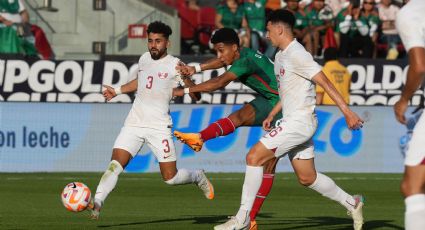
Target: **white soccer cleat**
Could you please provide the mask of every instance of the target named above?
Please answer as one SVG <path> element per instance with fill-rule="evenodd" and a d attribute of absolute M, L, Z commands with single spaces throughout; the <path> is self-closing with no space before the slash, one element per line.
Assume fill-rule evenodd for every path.
<path fill-rule="evenodd" d="M 232 216 L 228 221 L 220 225 L 215 226 L 214 229 L 215 230 L 249 230 L 250 225 L 250 221 L 246 221 L 246 223 L 239 223 L 239 222 L 235 216 Z"/>
<path fill-rule="evenodd" d="M 355 198 L 356 203 L 353 210 L 352 211 L 348 211 L 347 214 L 352 217 L 354 230 L 361 230 L 364 223 L 363 215 L 362 212 L 362 208 L 364 205 L 364 197 L 361 195 L 353 195 L 354 200 Z"/>
<path fill-rule="evenodd" d="M 197 185 L 203 192 L 206 198 L 211 200 L 214 199 L 214 190 L 213 186 L 206 176 L 203 170 L 200 170 L 199 174 L 200 178 L 200 180 L 197 184 Z"/>

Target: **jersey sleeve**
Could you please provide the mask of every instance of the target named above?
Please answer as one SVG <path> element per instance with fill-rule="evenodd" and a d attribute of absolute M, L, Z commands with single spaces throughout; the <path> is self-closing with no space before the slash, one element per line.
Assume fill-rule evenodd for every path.
<path fill-rule="evenodd" d="M 299 50 L 301 51 L 297 51 L 292 60 L 296 69 L 294 70 L 301 76 L 311 81 L 313 77 L 320 72 L 322 68 L 321 67 L 313 58 L 310 53 L 304 50 Z"/>
<path fill-rule="evenodd" d="M 174 79 L 177 84 L 178 85 L 185 86 L 185 84 L 180 74 L 175 68 L 181 60 L 178 58 L 174 58 L 172 64 L 171 63 L 172 69 L 171 71 L 173 71 L 172 76 L 174 76 Z"/>
<path fill-rule="evenodd" d="M 242 76 L 253 73 L 252 72 L 252 68 L 251 70 L 252 65 L 253 64 L 249 62 L 248 58 L 244 57 L 237 60 L 233 63 L 231 67 L 228 71 L 233 73 L 239 78 Z"/>

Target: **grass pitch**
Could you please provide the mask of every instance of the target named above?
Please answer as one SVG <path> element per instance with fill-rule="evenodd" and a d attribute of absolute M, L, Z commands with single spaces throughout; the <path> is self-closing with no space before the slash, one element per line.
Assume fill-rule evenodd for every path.
<path fill-rule="evenodd" d="M 145 174 L 125 174 L 121 175 L 118 185 L 108 198 L 102 210 L 100 220 L 94 221 L 88 219 L 88 212 L 71 213 L 62 206 L 59 194 L 68 182 L 79 181 L 86 183 L 94 194 L 101 173 L 42 173 L 18 174 L 2 173 L 0 177 L 0 229 L 153 229 L 212 229 L 214 225 L 224 222 L 229 215 L 234 215 L 239 207 L 242 184 L 244 175 L 235 173 L 211 173 L 207 175 L 215 186 L 215 199 L 211 201 L 206 199 L 195 185 L 177 186 L 168 186 L 162 181 L 159 173 Z M 352 229 L 351 220 L 342 206 L 321 196 L 315 192 L 298 184 L 294 175 L 290 173 L 276 174 L 274 186 L 257 219 L 260 229 L 332 229 Z M 403 229 L 403 215 L 404 211 L 403 200 L 399 192 L 400 174 L 353 174 L 327 173 L 345 190 L 353 194 L 361 193 L 367 198 L 364 209 L 365 223 L 364 229 Z"/>

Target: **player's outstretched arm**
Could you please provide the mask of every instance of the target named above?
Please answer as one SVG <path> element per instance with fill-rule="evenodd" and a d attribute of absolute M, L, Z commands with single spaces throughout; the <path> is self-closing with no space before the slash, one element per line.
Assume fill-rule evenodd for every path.
<path fill-rule="evenodd" d="M 190 78 L 186 77 L 185 78 L 184 76 L 183 81 L 186 87 L 191 87 L 196 85 Z M 196 93 L 191 93 L 189 94 L 192 99 L 196 101 L 199 101 L 201 98 L 201 94 L 198 92 L 194 92 Z"/>
<path fill-rule="evenodd" d="M 268 116 L 263 122 L 263 129 L 266 131 L 270 131 L 272 127 L 271 124 L 276 114 L 280 112 L 282 109 L 282 105 L 280 100 L 279 100 L 274 107 L 270 112 Z"/>
<path fill-rule="evenodd" d="M 332 99 L 342 112 L 344 114 L 348 128 L 356 130 L 362 127 L 364 121 L 354 112 L 347 105 L 342 97 L 333 85 L 324 74 L 321 70 L 320 72 L 313 77 L 312 80 L 324 89 L 324 90 Z"/>
<path fill-rule="evenodd" d="M 103 91 L 103 95 L 107 101 L 109 101 L 116 96 L 123 93 L 128 93 L 135 92 L 137 89 L 138 81 L 137 83 L 137 78 L 125 84 L 120 87 L 116 88 L 112 88 L 112 87 L 107 85 L 103 85 L 103 87 L 106 89 Z"/>
<path fill-rule="evenodd" d="M 176 87 L 173 91 L 173 96 L 182 96 L 186 93 L 207 92 L 212 92 L 216 90 L 224 87 L 234 80 L 238 78 L 237 77 L 234 73 L 228 71 L 223 74 L 217 77 L 209 79 L 209 80 L 199 84 L 183 89 L 178 89 Z"/>
<path fill-rule="evenodd" d="M 176 70 L 183 76 L 191 76 L 198 72 L 199 72 L 212 69 L 217 69 L 225 66 L 225 65 L 221 60 L 217 58 L 213 58 L 203 63 L 192 66 L 186 65 L 183 64 L 183 65 L 180 64 L 176 66 Z"/>

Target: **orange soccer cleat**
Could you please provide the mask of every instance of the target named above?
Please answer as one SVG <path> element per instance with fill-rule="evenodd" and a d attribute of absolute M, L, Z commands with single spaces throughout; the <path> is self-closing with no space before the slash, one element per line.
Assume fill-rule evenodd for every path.
<path fill-rule="evenodd" d="M 178 131 L 174 131 L 174 136 L 182 142 L 189 146 L 191 148 L 196 152 L 199 152 L 202 148 L 204 142 L 203 141 L 198 133 L 183 133 Z"/>

